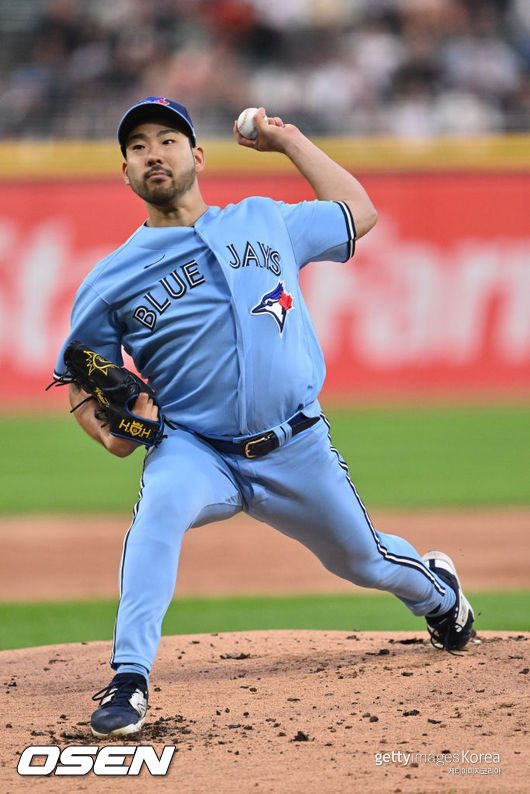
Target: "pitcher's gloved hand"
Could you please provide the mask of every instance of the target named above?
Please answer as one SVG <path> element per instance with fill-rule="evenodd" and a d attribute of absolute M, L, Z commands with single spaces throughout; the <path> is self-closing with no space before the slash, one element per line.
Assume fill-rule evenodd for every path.
<path fill-rule="evenodd" d="M 74 411 L 88 399 L 93 399 L 98 403 L 96 416 L 107 424 L 112 435 L 134 441 L 149 447 L 158 444 L 163 437 L 164 421 L 160 414 L 158 420 L 154 421 L 134 414 L 131 409 L 139 395 L 143 393 L 147 394 L 158 407 L 154 390 L 131 371 L 112 363 L 78 341 L 71 341 L 64 352 L 64 360 L 67 367 L 67 373 L 56 380 L 56 383 L 73 383 L 90 395 L 71 410 Z"/>

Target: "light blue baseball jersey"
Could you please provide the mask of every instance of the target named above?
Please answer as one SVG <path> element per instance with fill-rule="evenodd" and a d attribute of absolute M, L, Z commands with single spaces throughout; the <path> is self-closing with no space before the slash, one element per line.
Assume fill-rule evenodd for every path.
<path fill-rule="evenodd" d="M 319 413 L 317 399 L 325 377 L 324 359 L 299 287 L 299 270 L 309 262 L 321 260 L 346 261 L 354 254 L 355 223 L 345 202 L 315 201 L 287 204 L 256 196 L 225 208 L 210 207 L 192 227 L 140 227 L 125 244 L 101 261 L 84 280 L 76 296 L 71 319 L 71 329 L 57 360 L 56 375 L 64 374 L 63 352 L 69 340 L 75 338 L 114 362 L 122 365 L 122 346 L 132 358 L 139 372 L 154 388 L 166 418 L 180 425 L 209 437 L 232 438 L 254 434 L 278 425 L 304 408 L 311 416 Z"/>
<path fill-rule="evenodd" d="M 80 286 L 73 309 L 70 339 L 77 339 L 120 365 L 122 345 L 155 389 L 164 414 L 181 427 L 169 428 L 162 443 L 147 450 L 142 476 L 140 495 L 123 547 L 120 577 L 120 602 L 116 618 L 111 666 L 121 673 L 140 672 L 148 677 L 160 640 L 162 620 L 174 593 L 183 534 L 191 527 L 225 519 L 242 510 L 306 545 L 331 572 L 359 585 L 394 592 L 417 616 L 451 609 L 457 596 L 428 568 L 411 544 L 394 535 L 377 533 L 349 478 L 346 463 L 332 446 L 325 418 L 258 459 L 220 452 L 197 435 L 234 439 L 277 427 L 301 410 L 312 417 L 319 414 L 318 396 L 325 376 L 324 360 L 298 284 L 300 267 L 314 260 L 346 261 L 353 255 L 355 231 L 349 208 L 341 202 L 306 202 L 290 205 L 263 198 L 251 198 L 223 209 L 212 207 L 191 227 L 140 227 L 125 244 L 99 263 Z M 57 362 L 57 374 L 64 374 L 63 348 Z"/>

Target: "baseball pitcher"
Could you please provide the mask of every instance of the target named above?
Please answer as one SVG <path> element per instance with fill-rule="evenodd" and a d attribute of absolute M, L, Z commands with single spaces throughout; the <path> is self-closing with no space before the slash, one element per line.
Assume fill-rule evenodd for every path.
<path fill-rule="evenodd" d="M 463 648 L 472 636 L 473 612 L 462 591 L 452 560 L 436 550 L 421 557 L 405 539 L 376 531 L 351 481 L 346 463 L 331 443 L 328 423 L 317 402 L 325 374 L 323 356 L 299 286 L 299 269 L 318 260 L 345 262 L 353 256 L 355 245 L 376 223 L 376 210 L 361 184 L 310 141 L 296 126 L 268 117 L 262 107 L 253 116 L 255 137 L 244 137 L 234 124 L 236 143 L 260 152 L 280 152 L 290 160 L 314 190 L 317 199 L 292 205 L 258 196 L 221 208 L 204 203 L 198 180 L 206 162 L 188 111 L 179 102 L 152 96 L 129 108 L 118 125 L 118 139 L 123 157 L 123 181 L 144 201 L 148 218 L 121 247 L 97 264 L 82 283 L 73 306 L 70 332 L 57 358 L 55 379 L 68 385 L 70 404 L 83 429 L 113 454 L 124 457 L 140 446 L 146 450 L 140 493 L 124 543 L 111 666 L 115 674 L 110 684 L 93 697 L 100 704 L 91 717 L 92 733 L 100 737 L 138 732 L 144 723 L 148 699 L 148 678 L 160 640 L 162 620 L 173 596 L 182 539 L 187 529 L 230 517 L 242 511 L 306 545 L 330 571 L 358 585 L 393 592 L 415 615 L 425 616 L 433 645 L 452 652 Z M 123 367 L 122 348 L 131 356 L 143 380 L 133 380 Z"/>

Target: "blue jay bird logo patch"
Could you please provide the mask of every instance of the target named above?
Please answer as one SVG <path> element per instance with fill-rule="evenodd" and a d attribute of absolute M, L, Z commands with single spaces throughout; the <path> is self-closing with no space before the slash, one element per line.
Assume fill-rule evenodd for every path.
<path fill-rule="evenodd" d="M 267 314 L 272 316 L 278 326 L 280 335 L 282 335 L 288 311 L 292 309 L 293 300 L 291 295 L 285 292 L 284 287 L 284 283 L 280 281 L 275 289 L 263 295 L 259 303 L 250 310 L 251 315 Z"/>

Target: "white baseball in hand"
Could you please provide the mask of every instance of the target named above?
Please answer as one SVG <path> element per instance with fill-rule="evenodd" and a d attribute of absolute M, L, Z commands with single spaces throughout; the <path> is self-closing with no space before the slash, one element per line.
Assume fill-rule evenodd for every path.
<path fill-rule="evenodd" d="M 245 138 L 253 140 L 257 138 L 258 132 L 254 123 L 254 117 L 258 110 L 255 106 L 242 111 L 237 120 L 237 126 L 240 134 Z M 267 120 L 266 115 L 263 119 Z"/>

